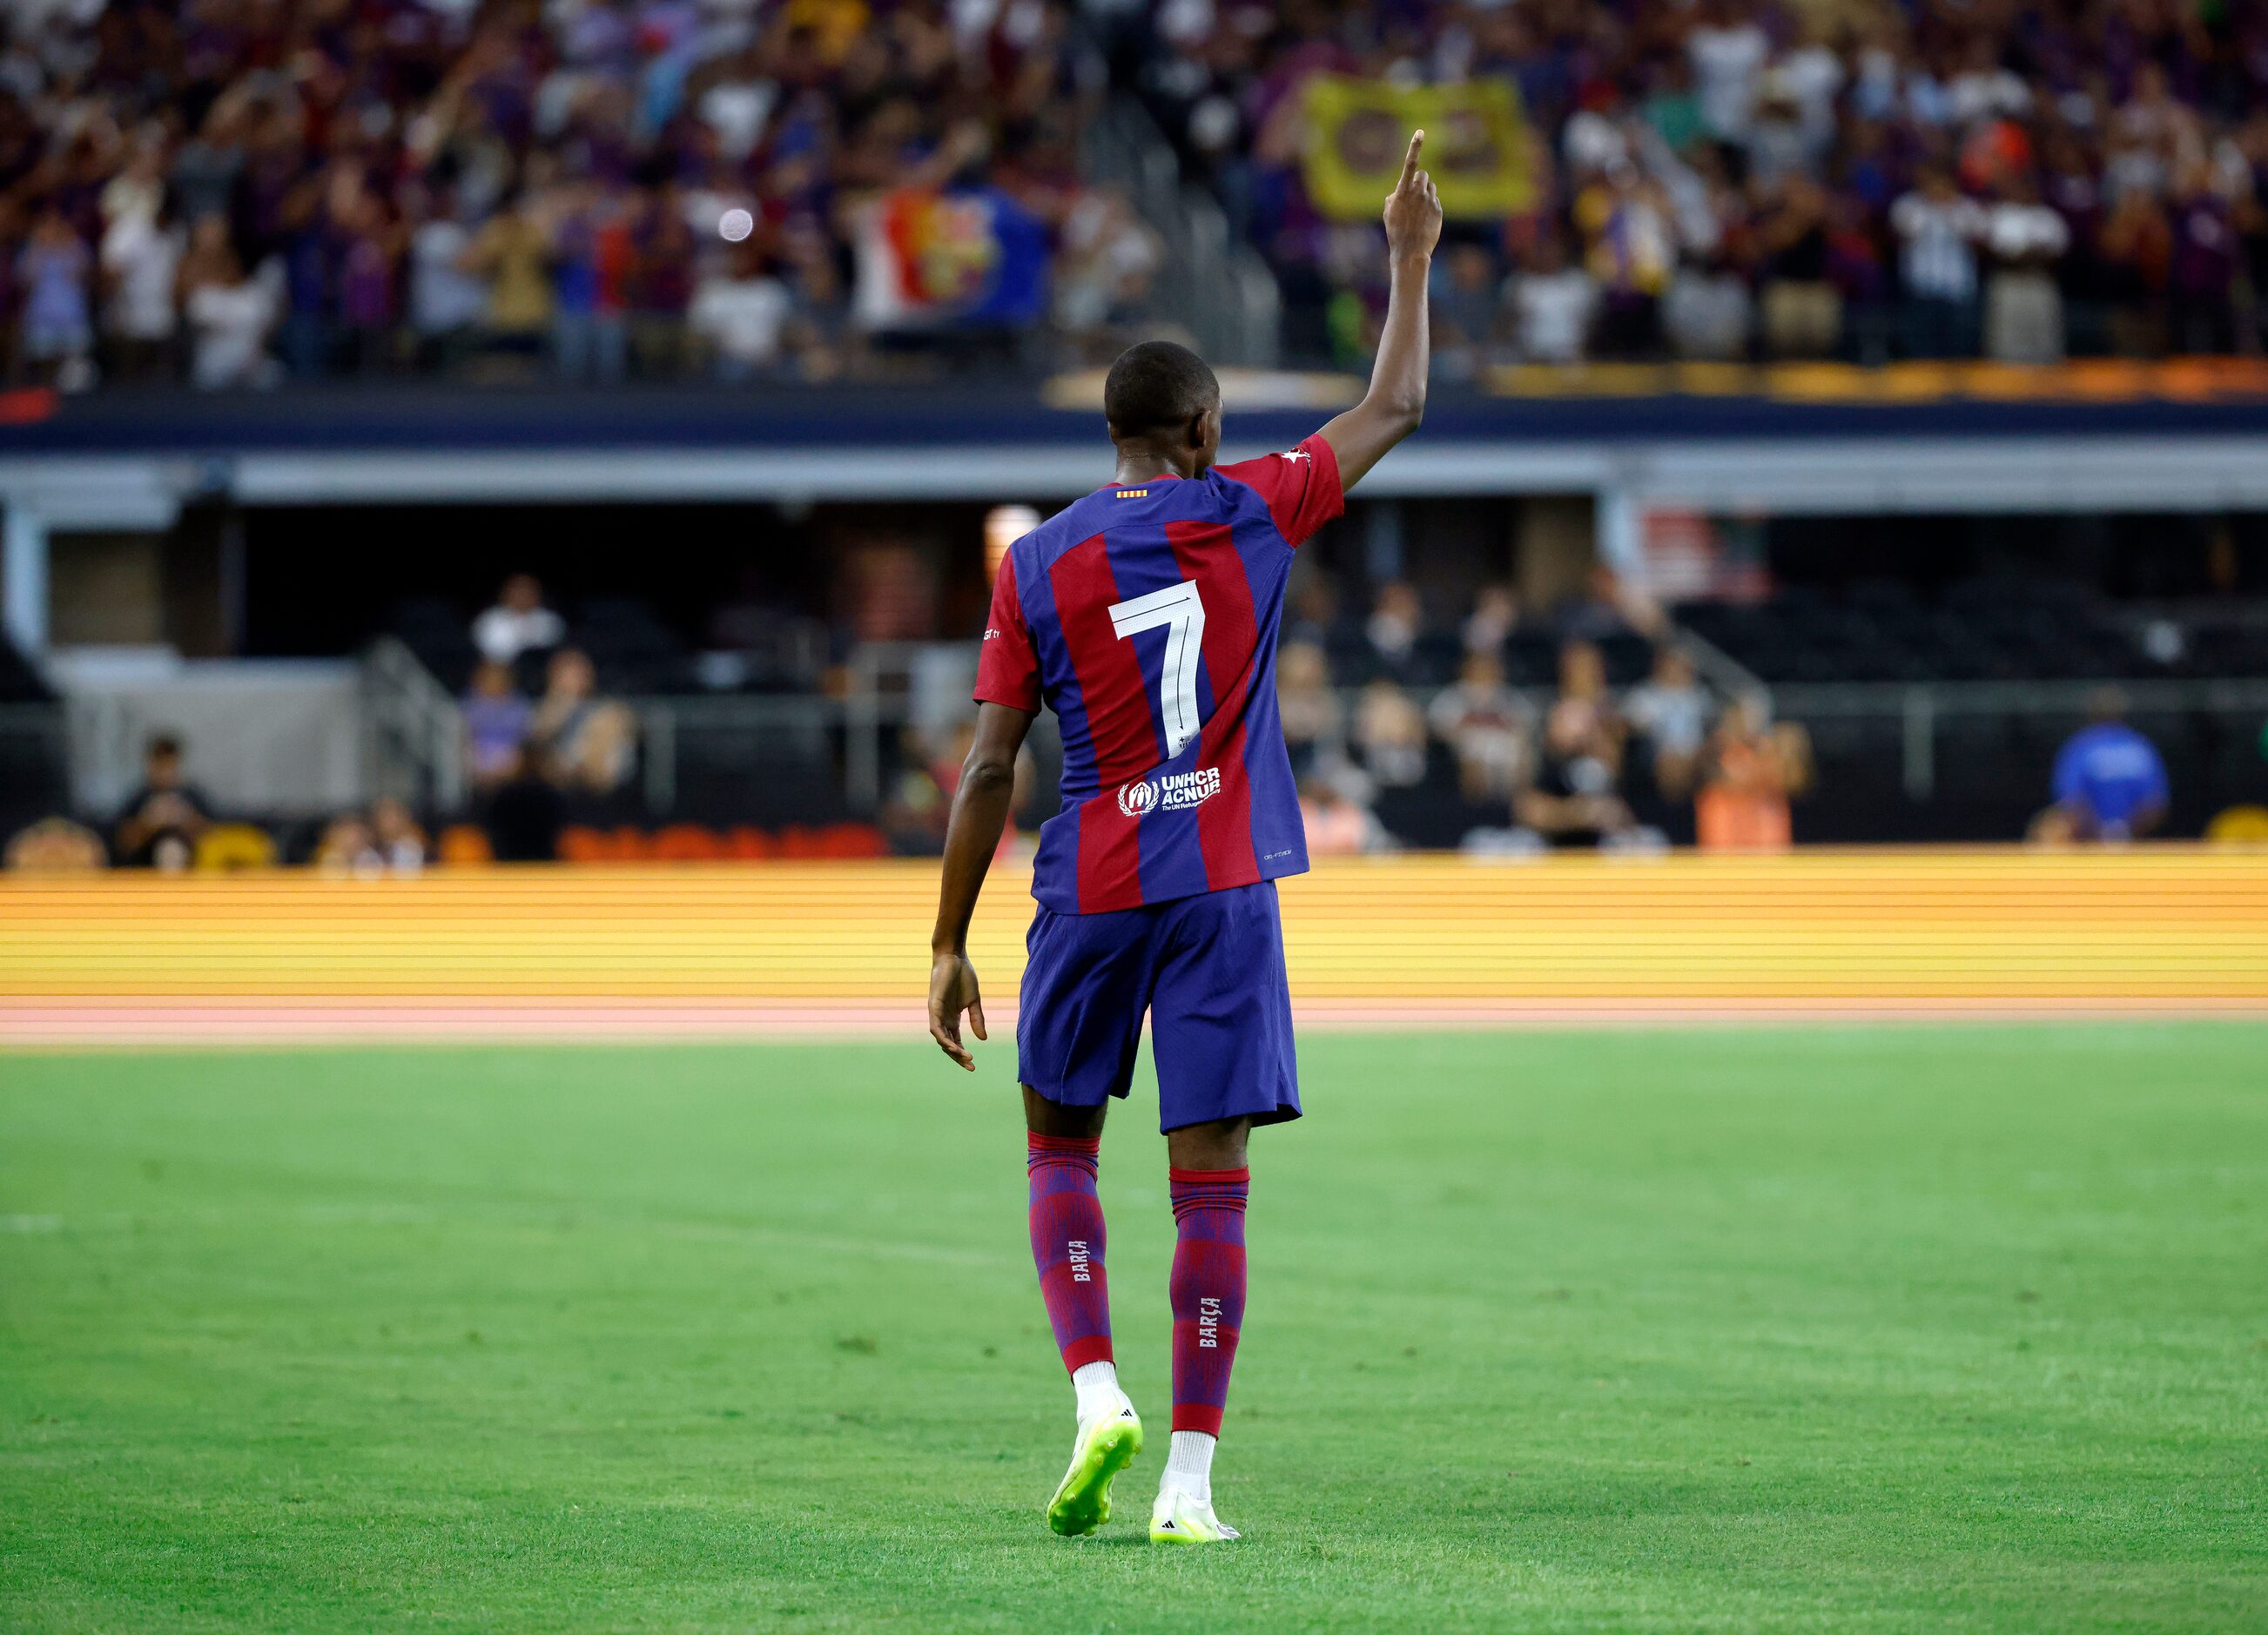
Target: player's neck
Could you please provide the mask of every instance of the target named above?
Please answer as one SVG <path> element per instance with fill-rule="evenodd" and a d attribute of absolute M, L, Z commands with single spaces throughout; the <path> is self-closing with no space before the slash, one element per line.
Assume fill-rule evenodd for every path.
<path fill-rule="evenodd" d="M 1164 477 L 1191 479 L 1200 475 L 1202 468 L 1197 455 L 1177 458 L 1146 450 L 1130 450 L 1122 447 L 1119 451 L 1113 481 L 1119 485 L 1141 482 Z"/>

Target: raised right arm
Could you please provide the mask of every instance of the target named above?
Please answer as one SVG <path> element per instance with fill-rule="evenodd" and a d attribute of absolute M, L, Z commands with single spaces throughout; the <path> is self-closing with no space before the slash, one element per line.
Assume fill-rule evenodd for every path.
<path fill-rule="evenodd" d="M 1442 210 L 1435 185 L 1418 163 L 1425 132 L 1413 132 L 1399 180 L 1383 207 L 1390 262 L 1390 298 L 1369 387 L 1361 402 L 1329 422 L 1321 431 L 1337 457 L 1342 490 L 1351 489 L 1385 453 L 1417 429 L 1424 415 L 1429 365 L 1427 285 L 1431 255 L 1441 231 Z"/>

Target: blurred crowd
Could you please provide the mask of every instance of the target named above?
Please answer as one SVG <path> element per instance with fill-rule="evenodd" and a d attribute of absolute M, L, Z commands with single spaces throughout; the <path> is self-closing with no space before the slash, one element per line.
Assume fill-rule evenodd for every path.
<path fill-rule="evenodd" d="M 1113 82 L 1134 90 L 1279 275 L 1295 356 L 1357 359 L 1383 299 L 1382 245 L 1373 224 L 1326 220 L 1306 194 L 1304 82 L 1324 70 L 1404 86 L 1499 77 L 1518 86 L 1528 124 L 1532 208 L 1506 220 L 1454 221 L 1437 263 L 1436 329 L 1444 369 L 1602 357 L 2057 357 L 2259 350 L 2268 262 L 2268 8 L 2260 1 L 2014 0 L 1408 0 L 1359 4 L 1307 0 L 14 0 L 0 27 L 0 240 L 11 247 L 0 305 L 12 376 L 65 384 L 183 375 L 206 387 L 409 370 L 591 379 L 886 374 L 899 347 L 865 332 L 853 308 L 858 210 L 890 188 L 949 185 L 999 189 L 1046 229 L 1050 289 L 1040 362 L 1084 356 L 1140 315 L 1161 248 L 1121 195 L 1080 180 L 1079 134 Z M 1033 334 L 988 339 L 1031 362 Z"/>
<path fill-rule="evenodd" d="M 81 387 L 100 378 L 187 378 L 205 387 L 267 386 L 280 378 L 419 372 L 589 379 L 839 376 L 887 365 L 853 316 L 854 239 L 860 206 L 891 188 L 955 185 L 1001 189 L 1048 232 L 1052 310 L 1042 331 L 1077 341 L 1138 309 L 1157 257 L 1156 239 L 1116 194 L 1081 186 L 1076 160 L 1079 123 L 1097 89 L 1061 0 L 883 4 L 837 0 L 13 0 L 0 16 L 0 321 L 11 376 Z"/>
<path fill-rule="evenodd" d="M 1347 5 L 1181 0 L 1150 11 L 1148 33 L 1125 54 L 1161 124 L 1278 269 L 1307 352 L 1358 357 L 1384 298 L 1383 245 L 1370 226 L 1327 221 L 1311 204 L 1302 179 L 1304 81 L 1326 70 L 1409 86 L 1501 76 L 1517 84 L 1532 129 L 1533 210 L 1506 222 L 1452 222 L 1436 267 L 1436 342 L 1447 367 L 1603 358 L 1990 357 L 2036 364 L 2072 354 L 2258 351 L 2268 268 L 2268 8 L 2256 0 L 1523 0 Z"/>
<path fill-rule="evenodd" d="M 1485 586 L 1447 629 L 1432 624 L 1419 590 L 1398 580 L 1381 586 L 1359 621 L 1337 616 L 1328 584 L 1309 579 L 1278 661 L 1278 703 L 1300 787 L 1311 850 L 1325 855 L 1421 844 L 1513 854 L 1568 847 L 1653 851 L 1676 838 L 1734 848 L 1785 845 L 1790 837 L 1789 804 L 1810 782 L 1808 748 L 1799 726 L 1770 723 L 1757 700 L 1727 699 L 1698 674 L 1693 656 L 1647 602 L 1624 595 L 1603 570 L 1584 592 L 1539 618 L 1528 618 L 1509 586 Z M 1550 679 L 1515 687 L 1514 659 L 1542 650 L 1550 655 Z M 1630 673 L 1618 686 L 1610 675 L 1609 649 Z"/>

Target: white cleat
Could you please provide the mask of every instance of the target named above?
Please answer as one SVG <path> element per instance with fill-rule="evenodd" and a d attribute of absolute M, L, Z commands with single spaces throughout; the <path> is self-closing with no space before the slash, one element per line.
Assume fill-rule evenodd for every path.
<path fill-rule="evenodd" d="M 1153 1506 L 1149 1538 L 1155 1543 L 1197 1544 L 1230 1541 L 1240 1537 L 1238 1531 L 1218 1519 L 1209 1498 L 1202 1499 L 1178 1488 L 1161 1489 Z"/>
<path fill-rule="evenodd" d="M 1045 1516 L 1051 1530 L 1067 1536 L 1081 1536 L 1094 1532 L 1110 1519 L 1110 1486 L 1116 1476 L 1135 1459 L 1142 1446 L 1142 1426 L 1132 1404 L 1121 1394 L 1117 1407 L 1080 1425 L 1070 1468 L 1049 1502 Z"/>

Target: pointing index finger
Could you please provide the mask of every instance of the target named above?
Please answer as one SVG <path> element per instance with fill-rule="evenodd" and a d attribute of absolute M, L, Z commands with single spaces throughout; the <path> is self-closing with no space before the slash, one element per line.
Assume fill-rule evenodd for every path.
<path fill-rule="evenodd" d="M 1412 133 L 1397 186 L 1399 190 L 1407 190 L 1412 184 L 1412 180 L 1417 171 L 1420 151 L 1425 133 L 1421 128 Z"/>

